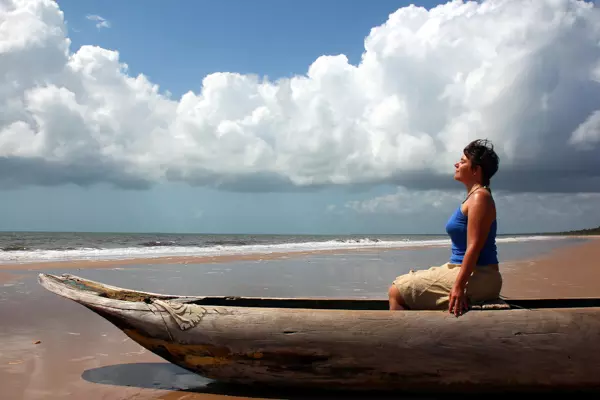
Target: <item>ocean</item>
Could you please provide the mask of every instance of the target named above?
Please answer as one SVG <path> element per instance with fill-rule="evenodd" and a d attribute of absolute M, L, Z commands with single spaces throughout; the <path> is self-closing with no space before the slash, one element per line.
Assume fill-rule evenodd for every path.
<path fill-rule="evenodd" d="M 446 235 L 276 235 L 254 234 L 181 234 L 145 233 L 91 233 L 69 232 L 0 232 L 0 264 L 85 260 L 89 261 L 139 259 L 161 257 L 263 254 L 304 251 L 368 248 L 382 248 L 448 246 L 450 242 Z M 500 235 L 497 242 L 502 243 L 554 239 L 551 236 Z"/>

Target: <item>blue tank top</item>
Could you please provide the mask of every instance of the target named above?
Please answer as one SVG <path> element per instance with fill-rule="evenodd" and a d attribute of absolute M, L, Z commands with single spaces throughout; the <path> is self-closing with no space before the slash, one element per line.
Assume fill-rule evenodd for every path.
<path fill-rule="evenodd" d="M 449 219 L 446 226 L 446 230 L 452 242 L 452 250 L 450 260 L 450 264 L 461 264 L 465 255 L 467 244 L 467 225 L 468 217 L 463 214 L 460 205 Z M 490 227 L 490 231 L 478 258 L 476 265 L 483 265 L 498 264 L 496 241 L 497 222 L 495 219 Z"/>

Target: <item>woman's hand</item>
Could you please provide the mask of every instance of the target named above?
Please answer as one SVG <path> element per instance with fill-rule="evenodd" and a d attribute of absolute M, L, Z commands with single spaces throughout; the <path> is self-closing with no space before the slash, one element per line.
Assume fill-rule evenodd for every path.
<path fill-rule="evenodd" d="M 460 285 L 454 284 L 452 289 L 450 293 L 449 300 L 449 312 L 455 314 L 456 318 L 463 314 L 463 311 L 468 311 L 468 305 L 465 287 Z"/>

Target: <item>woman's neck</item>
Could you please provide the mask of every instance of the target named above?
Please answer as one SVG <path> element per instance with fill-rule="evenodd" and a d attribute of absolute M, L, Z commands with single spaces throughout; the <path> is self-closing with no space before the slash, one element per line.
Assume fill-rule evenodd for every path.
<path fill-rule="evenodd" d="M 479 188 L 483 187 L 483 185 L 479 183 L 475 182 L 473 183 L 466 184 L 466 186 L 467 194 L 471 194 L 473 191 L 478 189 Z"/>

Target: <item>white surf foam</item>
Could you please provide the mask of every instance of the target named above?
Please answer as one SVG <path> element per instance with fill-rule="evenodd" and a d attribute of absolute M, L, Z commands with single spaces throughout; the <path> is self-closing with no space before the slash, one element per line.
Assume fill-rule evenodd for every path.
<path fill-rule="evenodd" d="M 66 261 L 93 261 L 139 259 L 148 259 L 162 257 L 209 256 L 266 254 L 326 250 L 336 250 L 370 248 L 389 248 L 450 246 L 450 239 L 411 240 L 391 241 L 365 239 L 336 240 L 317 242 L 289 243 L 261 245 L 194 247 L 169 246 L 159 247 L 136 247 L 103 249 L 85 248 L 66 250 L 40 250 L 0 252 L 0 264 Z M 530 236 L 528 237 L 506 237 L 498 238 L 497 242 L 502 243 L 544 240 L 560 238 L 555 236 Z"/>

